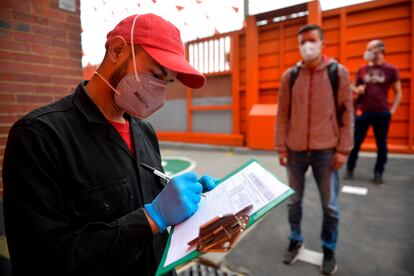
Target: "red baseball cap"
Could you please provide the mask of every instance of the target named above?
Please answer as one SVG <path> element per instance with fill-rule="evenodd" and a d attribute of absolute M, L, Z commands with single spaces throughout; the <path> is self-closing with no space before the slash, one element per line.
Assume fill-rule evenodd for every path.
<path fill-rule="evenodd" d="M 203 87 L 206 80 L 204 76 L 189 64 L 185 57 L 184 46 L 180 36 L 180 32 L 173 24 L 154 14 L 148 13 L 139 15 L 135 23 L 133 34 L 133 43 L 141 45 L 144 50 L 161 65 L 169 69 L 177 72 L 177 79 L 185 85 L 191 88 L 197 89 Z M 107 34 L 107 40 L 105 46 L 107 48 L 112 38 L 119 36 L 123 37 L 127 43 L 131 43 L 131 30 L 134 19 L 138 15 L 133 15 L 124 19 L 116 25 L 114 29 Z"/>

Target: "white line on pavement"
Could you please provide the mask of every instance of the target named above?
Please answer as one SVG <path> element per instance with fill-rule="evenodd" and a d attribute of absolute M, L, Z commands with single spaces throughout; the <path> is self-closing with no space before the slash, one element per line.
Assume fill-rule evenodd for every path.
<path fill-rule="evenodd" d="M 323 254 L 320 252 L 313 251 L 305 248 L 300 254 L 299 253 L 298 259 L 304 262 L 305 262 L 316 265 L 317 266 L 321 266 L 323 259 Z"/>
<path fill-rule="evenodd" d="M 364 187 L 351 186 L 345 185 L 342 188 L 342 192 L 347 193 L 361 195 L 367 195 L 368 191 L 368 189 Z"/>
<path fill-rule="evenodd" d="M 393 153 L 389 153 L 388 156 L 388 158 L 393 159 L 414 159 L 414 154 L 407 154 Z M 375 158 L 377 157 L 377 153 L 375 152 L 361 152 L 360 151 L 359 156 L 371 158 Z"/>

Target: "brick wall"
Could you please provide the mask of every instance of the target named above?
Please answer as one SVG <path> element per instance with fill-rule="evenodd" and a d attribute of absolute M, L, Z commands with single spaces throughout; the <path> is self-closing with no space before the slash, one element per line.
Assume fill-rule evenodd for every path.
<path fill-rule="evenodd" d="M 28 0 L 24 1 L 8 0 L 0 0 L 0 164 L 2 168 L 4 150 L 8 133 L 11 126 L 16 120 L 31 110 L 54 101 L 70 93 L 82 78 L 80 33 L 81 33 L 79 4 L 78 0 L 76 12 L 72 12 L 59 9 L 57 0 Z M 0 194 L 2 194 L 3 188 L 0 169 Z"/>

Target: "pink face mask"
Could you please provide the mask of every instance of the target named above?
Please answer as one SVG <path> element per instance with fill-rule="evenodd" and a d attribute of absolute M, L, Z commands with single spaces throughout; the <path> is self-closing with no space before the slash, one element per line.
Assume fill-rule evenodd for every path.
<path fill-rule="evenodd" d="M 114 97 L 116 103 L 119 107 L 132 115 L 134 115 L 141 119 L 145 119 L 160 109 L 164 105 L 166 94 L 166 90 L 167 82 L 158 79 L 148 74 L 143 73 L 139 73 L 139 79 L 137 79 L 135 74 L 129 74 L 122 79 L 117 86 L 117 91 Z"/>
<path fill-rule="evenodd" d="M 164 81 L 156 78 L 149 74 L 138 72 L 136 66 L 135 53 L 133 45 L 133 32 L 136 20 L 138 18 L 138 14 L 134 20 L 131 30 L 131 46 L 134 69 L 134 74 L 128 74 L 119 82 L 116 89 L 101 75 L 97 72 L 94 72 L 115 92 L 114 99 L 118 107 L 130 114 L 142 119 L 148 118 L 152 114 L 160 109 L 164 105 L 166 94 L 167 81 Z"/>

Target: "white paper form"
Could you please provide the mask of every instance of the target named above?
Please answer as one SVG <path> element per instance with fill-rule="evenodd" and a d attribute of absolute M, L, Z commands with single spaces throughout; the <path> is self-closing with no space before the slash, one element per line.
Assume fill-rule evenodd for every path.
<path fill-rule="evenodd" d="M 171 242 L 164 267 L 184 257 L 195 250 L 195 246 L 189 248 L 188 243 L 199 235 L 199 230 L 201 225 L 220 215 L 232 214 L 237 212 L 249 205 L 253 203 L 253 207 L 248 214 L 252 214 L 263 207 L 270 202 L 286 192 L 289 188 L 256 162 L 252 162 L 240 171 L 227 179 L 210 192 L 206 193 L 206 197 L 201 200 L 198 207 L 198 211 L 190 218 L 175 227 L 171 238 Z"/>

